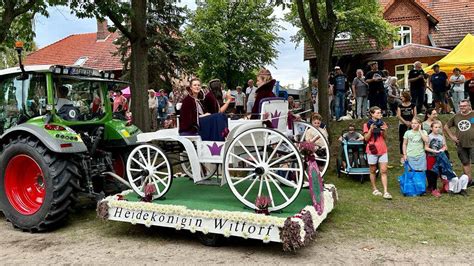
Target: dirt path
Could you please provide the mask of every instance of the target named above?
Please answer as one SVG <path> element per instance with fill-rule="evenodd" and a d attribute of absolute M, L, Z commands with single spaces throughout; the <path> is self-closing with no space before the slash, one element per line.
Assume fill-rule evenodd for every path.
<path fill-rule="evenodd" d="M 328 232 L 319 235 L 314 244 L 295 253 L 283 253 L 279 244 L 264 244 L 259 241 L 250 241 L 231 239 L 225 246 L 217 248 L 206 247 L 200 244 L 194 236 L 188 232 L 144 227 L 112 222 L 102 222 L 95 218 L 95 211 L 88 209 L 72 216 L 68 224 L 63 228 L 54 232 L 37 234 L 26 233 L 16 230 L 0 214 L 0 264 L 68 264 L 72 263 L 87 264 L 147 264 L 156 263 L 179 264 L 190 263 L 221 264 L 225 263 L 242 264 L 256 263 L 261 264 L 291 264 L 295 263 L 314 264 L 421 264 L 473 264 L 472 254 L 424 245 L 411 248 L 396 246 L 388 246 L 379 241 L 363 242 L 343 239 Z"/>

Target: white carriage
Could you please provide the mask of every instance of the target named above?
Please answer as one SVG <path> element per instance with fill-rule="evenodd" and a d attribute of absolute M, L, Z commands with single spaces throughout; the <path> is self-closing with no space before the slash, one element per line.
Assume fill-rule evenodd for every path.
<path fill-rule="evenodd" d="M 145 196 L 146 187 L 153 186 L 153 199 L 162 198 L 171 187 L 173 179 L 173 167 L 180 164 L 183 170 L 196 183 L 217 175 L 222 177 L 221 184 L 228 183 L 230 189 L 237 199 L 249 208 L 256 209 L 255 201 L 258 196 L 266 196 L 270 198 L 269 211 L 276 211 L 284 208 L 293 202 L 300 192 L 307 177 L 303 160 L 298 149 L 299 143 L 306 140 L 308 134 L 319 136 L 324 144 L 316 153 L 316 157 L 322 176 L 326 171 L 329 164 L 329 146 L 327 141 L 320 131 L 308 123 L 299 121 L 288 123 L 288 105 L 286 100 L 279 98 L 263 99 L 261 103 L 261 118 L 257 120 L 228 120 L 229 133 L 224 141 L 203 141 L 200 136 L 180 136 L 177 129 L 165 129 L 138 135 L 138 142 L 143 144 L 138 146 L 130 153 L 126 166 L 127 177 L 134 191 L 141 196 Z M 179 142 L 183 149 L 179 153 L 178 162 L 171 162 L 169 158 L 170 152 L 160 148 L 159 142 Z"/>

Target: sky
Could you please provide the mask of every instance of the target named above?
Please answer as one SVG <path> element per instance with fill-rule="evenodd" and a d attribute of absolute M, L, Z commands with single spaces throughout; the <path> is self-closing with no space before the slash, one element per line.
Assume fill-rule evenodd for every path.
<path fill-rule="evenodd" d="M 95 19 L 79 19 L 72 15 L 67 7 L 50 7 L 49 12 L 50 16 L 47 18 L 39 15 L 35 20 L 35 24 L 36 36 L 35 41 L 39 49 L 60 40 L 72 34 L 96 32 L 97 26 Z M 295 48 L 295 43 L 290 41 L 290 37 L 296 33 L 297 29 L 287 22 L 281 21 L 279 23 L 284 29 L 280 30 L 279 34 L 284 40 L 277 47 L 279 54 L 273 66 L 265 66 L 271 71 L 274 78 L 280 81 L 281 85 L 293 84 L 293 88 L 299 88 L 303 76 L 307 83 L 308 71 L 308 62 L 303 62 L 303 48 L 302 44 Z M 180 4 L 186 5 L 191 9 L 195 8 L 194 0 L 182 0 Z M 278 18 L 283 18 L 283 12 L 280 8 L 276 8 L 273 14 Z"/>

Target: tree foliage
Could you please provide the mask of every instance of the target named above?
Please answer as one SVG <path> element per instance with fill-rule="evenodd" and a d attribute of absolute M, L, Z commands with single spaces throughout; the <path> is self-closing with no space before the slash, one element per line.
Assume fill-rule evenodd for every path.
<path fill-rule="evenodd" d="M 180 28 L 183 26 L 187 9 L 176 5 L 169 1 L 162 1 L 150 0 L 147 15 L 147 38 L 149 69 L 149 87 L 170 90 L 177 79 L 181 78 L 180 74 L 186 72 L 189 59 L 181 53 L 184 45 L 184 40 Z M 128 77 L 130 70 L 130 41 L 123 35 L 117 42 L 120 46 L 119 53 L 124 63 L 124 72 Z"/>
<path fill-rule="evenodd" d="M 188 47 L 186 52 L 194 61 L 197 72 L 203 80 L 218 78 L 224 81 L 228 87 L 233 89 L 237 84 L 244 84 L 247 79 L 254 76 L 255 70 L 265 65 L 272 64 L 278 53 L 275 47 L 282 39 L 276 34 L 280 28 L 277 23 L 277 19 L 272 15 L 274 7 L 264 0 L 244 1 L 210 0 L 198 2 L 197 10 L 190 15 L 190 21 L 185 30 L 185 37 Z"/>
<path fill-rule="evenodd" d="M 291 11 L 287 18 L 292 23 L 301 28 L 300 34 L 295 37 L 295 40 L 301 40 L 304 36 L 304 40 L 315 50 L 317 58 L 317 74 L 319 82 L 319 109 L 326 123 L 329 122 L 328 76 L 333 50 L 335 39 L 338 33 L 345 32 L 350 32 L 351 36 L 351 42 L 356 44 L 360 47 L 372 44 L 369 42 L 374 42 L 379 47 L 386 46 L 392 40 L 395 35 L 395 31 L 388 22 L 384 20 L 381 8 L 378 0 L 294 0 L 292 5 L 290 5 Z M 282 0 L 275 0 L 275 4 L 281 4 Z"/>
<path fill-rule="evenodd" d="M 379 49 L 386 47 L 396 37 L 396 30 L 390 23 L 384 20 L 381 8 L 378 0 L 333 0 L 334 8 L 334 13 L 337 18 L 336 26 L 334 30 L 334 36 L 343 33 L 350 33 L 350 42 L 356 52 L 374 45 Z M 302 41 L 308 39 L 302 25 L 298 12 L 298 6 L 295 4 L 290 6 L 290 12 L 285 15 L 285 19 L 300 29 L 296 35 L 292 36 L 292 41 L 298 44 Z M 303 1 L 306 19 L 312 19 L 310 10 L 309 1 Z M 326 25 L 328 24 L 327 12 L 320 12 L 320 16 L 321 24 Z M 323 10 L 326 8 L 326 2 L 319 1 L 320 9 Z M 310 24 L 311 27 L 314 31 L 314 26 Z"/>
<path fill-rule="evenodd" d="M 37 13 L 47 17 L 48 15 L 47 9 L 48 5 L 64 4 L 66 2 L 62 0 L 0 0 L 0 52 L 5 52 L 9 49 L 13 49 L 14 47 L 15 41 L 24 41 L 26 50 L 31 48 L 35 34 L 33 30 L 34 17 Z"/>

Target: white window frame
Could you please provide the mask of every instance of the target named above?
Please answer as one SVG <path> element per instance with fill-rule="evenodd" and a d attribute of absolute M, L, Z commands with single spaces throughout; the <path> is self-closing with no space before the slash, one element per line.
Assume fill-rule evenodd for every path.
<path fill-rule="evenodd" d="M 395 49 L 396 48 L 402 47 L 408 44 L 412 43 L 412 31 L 410 26 L 405 25 L 401 25 L 398 29 L 398 34 L 399 40 L 394 41 L 393 45 Z M 407 36 L 409 37 L 407 42 L 405 42 L 405 38 L 404 37 L 405 35 L 409 35 Z"/>
<path fill-rule="evenodd" d="M 405 90 L 409 90 L 408 73 L 409 75 L 410 70 L 414 69 L 414 68 L 413 64 L 403 64 L 401 65 L 396 65 L 395 68 L 395 75 L 398 79 L 398 85 L 401 91 Z M 424 68 L 428 66 L 428 64 L 424 63 L 422 63 L 422 68 Z"/>
<path fill-rule="evenodd" d="M 341 32 L 337 34 L 335 38 L 335 41 L 348 40 L 352 39 L 351 38 L 351 33 L 349 32 Z"/>

